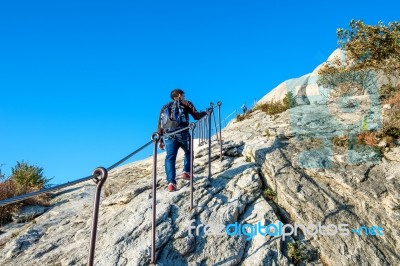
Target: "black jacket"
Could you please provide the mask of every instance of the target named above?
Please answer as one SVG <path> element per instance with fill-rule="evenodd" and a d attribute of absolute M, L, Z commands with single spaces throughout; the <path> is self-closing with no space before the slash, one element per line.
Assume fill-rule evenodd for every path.
<path fill-rule="evenodd" d="M 184 112 L 186 112 L 186 114 L 190 114 L 195 120 L 198 120 L 205 116 L 208 113 L 204 112 L 198 112 L 194 106 L 192 102 L 185 100 L 181 100 L 180 103 L 183 107 L 184 105 Z M 169 102 L 162 107 L 159 115 L 158 124 L 158 130 L 157 130 L 161 140 L 162 142 L 162 140 L 161 136 L 164 134 L 163 130 L 161 126 L 161 116 L 163 112 L 163 110 L 173 103 L 174 102 Z"/>

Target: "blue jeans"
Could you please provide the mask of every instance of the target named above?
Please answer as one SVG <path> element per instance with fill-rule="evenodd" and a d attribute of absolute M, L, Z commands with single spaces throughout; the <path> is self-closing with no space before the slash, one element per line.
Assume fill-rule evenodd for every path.
<path fill-rule="evenodd" d="M 176 184 L 176 159 L 179 148 L 182 148 L 184 152 L 184 166 L 183 171 L 190 173 L 190 135 L 187 129 L 186 131 L 180 132 L 174 135 L 167 137 L 163 137 L 166 151 L 165 166 L 165 170 L 167 178 L 167 182 Z"/>

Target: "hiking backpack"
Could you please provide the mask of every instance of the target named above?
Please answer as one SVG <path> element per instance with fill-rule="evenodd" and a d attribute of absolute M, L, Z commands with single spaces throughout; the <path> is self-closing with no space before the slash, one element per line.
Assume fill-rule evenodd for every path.
<path fill-rule="evenodd" d="M 188 125 L 189 119 L 188 115 L 184 110 L 184 106 L 181 105 L 179 100 L 177 100 L 167 105 L 164 108 L 161 115 L 161 128 L 165 130 L 163 131 L 170 132 L 171 132 Z"/>

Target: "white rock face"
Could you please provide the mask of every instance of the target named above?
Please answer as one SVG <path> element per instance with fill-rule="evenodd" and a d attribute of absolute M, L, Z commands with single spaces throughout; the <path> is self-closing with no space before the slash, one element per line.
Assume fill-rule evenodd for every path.
<path fill-rule="evenodd" d="M 273 240 L 259 235 L 250 241 L 244 236 L 231 237 L 224 233 L 220 235 L 204 235 L 204 231 L 200 230 L 199 235 L 195 235 L 195 228 L 189 235 L 189 224 L 192 219 L 194 227 L 199 224 L 210 225 L 226 225 L 232 223 L 255 223 L 259 221 L 265 226 L 267 222 L 264 214 L 269 213 L 269 219 L 274 221 L 278 220 L 271 207 L 261 195 L 262 185 L 257 166 L 244 160 L 240 153 L 244 143 L 225 140 L 224 147 L 225 156 L 223 161 L 219 161 L 219 152 L 217 142 L 213 142 L 212 178 L 207 178 L 208 170 L 206 145 L 200 146 L 196 152 L 195 185 L 195 210 L 189 211 L 189 189 L 187 181 L 179 180 L 179 191 L 172 193 L 168 192 L 163 167 L 164 154 L 159 155 L 158 164 L 157 219 L 157 235 L 156 242 L 158 265 L 196 265 L 202 263 L 209 265 L 262 265 L 262 261 L 270 261 L 282 265 L 289 265 L 289 260 L 281 251 L 282 241 L 279 237 Z M 33 221 L 22 226 L 10 224 L 3 228 L 7 233 L 0 235 L 0 240 L 3 246 L 0 261 L 0 265 L 84 265 L 87 259 L 93 201 L 95 186 L 88 182 L 81 185 L 76 185 L 58 193 L 55 197 L 49 210 Z M 151 184 L 152 158 L 119 168 L 110 173 L 105 190 L 107 197 L 103 197 L 100 212 L 95 261 L 97 265 L 149 265 L 151 242 Z M 182 168 L 182 155 L 178 161 L 178 169 Z M 265 240 L 272 242 L 267 246 Z"/>
<path fill-rule="evenodd" d="M 344 65 L 349 64 L 346 61 L 346 56 L 344 50 L 337 49 L 328 57 L 327 61 L 321 64 L 310 73 L 297 78 L 291 79 L 281 83 L 262 98 L 259 100 L 258 104 L 275 101 L 282 101 L 288 92 L 291 92 L 295 98 L 296 102 L 301 105 L 310 104 L 324 104 L 327 98 L 330 94 L 330 91 L 317 84 L 319 70 L 327 64 L 338 66 L 338 62 Z M 382 75 L 376 73 L 373 86 L 376 87 L 388 82 L 388 79 Z M 395 85 L 399 83 L 400 79 L 392 77 L 391 80 Z"/>

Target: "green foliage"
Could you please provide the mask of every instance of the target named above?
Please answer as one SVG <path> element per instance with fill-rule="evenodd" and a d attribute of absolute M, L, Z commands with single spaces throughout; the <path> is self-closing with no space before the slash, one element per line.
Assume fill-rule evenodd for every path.
<path fill-rule="evenodd" d="M 351 20 L 348 29 L 337 29 L 337 35 L 339 47 L 345 52 L 345 59 L 341 58 L 335 58 L 323 66 L 319 71 L 318 84 L 329 89 L 330 89 L 330 97 L 336 98 L 337 97 L 363 95 L 375 93 L 373 89 L 378 83 L 376 74 L 383 74 L 385 78 L 380 81 L 384 83 L 379 87 L 379 94 L 380 100 L 391 105 L 390 109 L 385 111 L 382 127 L 378 132 L 381 137 L 389 136 L 399 138 L 400 136 L 400 84 L 398 84 L 400 73 L 400 22 L 390 22 L 386 25 L 380 22 L 376 25 L 367 25 L 361 20 Z M 362 138 L 367 137 L 368 142 L 374 143 L 380 139 L 373 139 L 371 135 L 363 134 Z M 364 132 L 368 131 L 367 121 L 364 119 L 361 126 Z M 341 145 L 339 138 L 335 141 Z"/>
<path fill-rule="evenodd" d="M 340 58 L 336 58 L 324 65 L 319 71 L 318 84 L 328 88 L 334 88 L 333 92 L 337 94 L 332 96 L 339 96 L 344 94 L 355 95 L 360 95 L 365 93 L 365 88 L 369 88 L 376 83 L 376 76 L 372 73 L 377 72 L 383 73 L 388 79 L 388 84 L 392 83 L 392 78 L 397 78 L 400 73 L 400 22 L 391 22 L 386 26 L 381 22 L 376 25 L 367 25 L 361 20 L 351 20 L 349 25 L 351 29 L 337 29 L 337 36 L 339 45 L 346 55 L 345 61 Z"/>
<path fill-rule="evenodd" d="M 346 57 L 353 63 L 351 67 L 355 70 L 366 69 L 370 69 L 370 68 L 382 70 L 386 74 L 391 74 L 400 70 L 400 23 L 396 21 L 384 25 L 381 21 L 376 25 L 367 25 L 361 20 L 357 20 L 352 19 L 349 24 L 350 29 L 338 29 L 337 32 L 338 43 L 341 48 L 346 51 Z"/>
<path fill-rule="evenodd" d="M 293 93 L 292 92 L 288 92 L 285 96 L 284 100 L 283 98 L 283 103 L 287 108 L 288 109 L 295 107 L 296 107 L 297 104 Z"/>
<path fill-rule="evenodd" d="M 257 110 L 260 110 L 264 112 L 269 115 L 274 115 L 279 114 L 291 108 L 296 106 L 296 102 L 292 92 L 288 92 L 285 96 L 283 100 L 279 102 L 271 101 L 273 102 L 268 102 L 255 106 L 255 107 L 244 114 L 238 114 L 236 117 L 236 121 L 239 122 L 244 120 L 250 117 L 251 113 Z"/>
<path fill-rule="evenodd" d="M 296 241 L 288 244 L 288 254 L 290 258 L 297 262 L 301 262 L 302 260 L 306 259 L 306 255 L 305 252 L 301 246 L 300 242 Z"/>
<path fill-rule="evenodd" d="M 17 187 L 20 192 L 25 193 L 33 189 L 38 190 L 45 188 L 50 180 L 45 177 L 43 173 L 43 168 L 37 166 L 31 165 L 25 162 L 17 162 L 16 166 L 12 169 L 12 173 L 10 179 L 14 181 Z"/>
<path fill-rule="evenodd" d="M 17 162 L 16 166 L 12 169 L 12 173 L 9 178 L 5 178 L 0 169 L 0 200 L 1 200 L 17 196 L 23 194 L 35 191 L 49 186 L 48 181 L 49 183 L 50 179 L 45 178 L 43 174 L 43 168 L 35 166 L 30 165 L 24 162 Z M 0 207 L 0 225 L 11 221 L 12 214 L 18 211 L 21 206 L 26 205 L 33 204 L 48 205 L 48 200 L 46 195 L 42 195 L 40 196 L 36 196 L 22 202 L 10 204 L 5 206 Z"/>
<path fill-rule="evenodd" d="M 286 96 L 286 101 L 285 99 L 281 102 L 274 102 L 276 101 L 268 102 L 264 103 L 256 106 L 255 108 L 256 110 L 260 110 L 264 112 L 269 115 L 275 115 L 283 112 L 289 109 L 288 100 Z"/>
<path fill-rule="evenodd" d="M 362 130 L 364 131 L 368 131 L 368 125 L 366 116 L 364 116 L 362 122 Z"/>
<path fill-rule="evenodd" d="M 267 198 L 269 200 L 273 200 L 276 196 L 277 194 L 272 188 L 268 187 L 269 188 L 265 189 L 263 193 L 265 198 Z"/>

